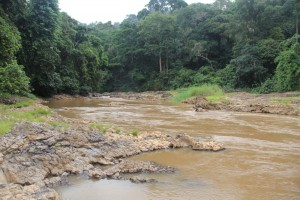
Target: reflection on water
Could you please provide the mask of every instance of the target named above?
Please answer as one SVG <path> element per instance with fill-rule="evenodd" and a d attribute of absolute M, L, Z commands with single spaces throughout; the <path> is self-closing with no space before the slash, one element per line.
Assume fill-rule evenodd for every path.
<path fill-rule="evenodd" d="M 129 129 L 150 130 L 159 130 L 170 134 L 184 132 L 196 137 L 208 137 L 224 143 L 228 150 L 219 153 L 205 152 L 198 152 L 187 149 L 171 151 L 159 151 L 136 156 L 130 159 L 141 160 L 151 160 L 162 164 L 176 167 L 179 171 L 172 175 L 138 175 L 157 178 L 160 183 L 142 184 L 134 184 L 127 181 L 102 180 L 95 182 L 81 178 L 74 185 L 58 189 L 63 197 L 69 199 L 118 199 L 229 199 L 250 199 L 280 199 L 287 200 L 300 198 L 300 123 L 299 117 L 260 114 L 223 112 L 215 111 L 197 113 L 192 110 L 191 106 L 181 105 L 174 105 L 161 102 L 151 102 L 131 101 L 119 99 L 76 99 L 74 100 L 55 100 L 50 102 L 49 106 L 56 109 L 60 114 L 69 117 L 91 119 L 103 123 L 112 124 Z M 110 103 L 118 101 L 120 105 Z"/>

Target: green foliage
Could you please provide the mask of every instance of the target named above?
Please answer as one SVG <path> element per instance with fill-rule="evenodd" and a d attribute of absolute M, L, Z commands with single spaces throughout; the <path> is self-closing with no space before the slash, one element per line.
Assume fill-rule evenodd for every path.
<path fill-rule="evenodd" d="M 45 120 L 41 117 L 44 116 L 46 116 L 51 114 L 51 111 L 49 110 L 44 109 L 40 108 L 39 108 L 26 112 L 17 112 L 19 111 L 13 112 L 11 113 L 11 117 L 12 115 L 14 119 L 18 121 L 20 120 L 24 121 L 37 122 L 42 122 Z"/>
<path fill-rule="evenodd" d="M 1 136 L 11 131 L 12 125 L 13 127 L 14 122 L 10 120 L 0 120 L 0 136 Z"/>
<path fill-rule="evenodd" d="M 5 0 L 0 2 L 0 89 L 2 93 L 25 95 L 29 92 L 28 80 L 19 66 L 23 65 L 35 95 L 50 96 L 58 93 L 79 94 L 86 95 L 91 92 L 118 91 L 166 90 L 205 84 L 216 84 L 227 90 L 239 88 L 253 90 L 257 92 L 287 91 L 299 89 L 299 69 L 298 47 L 293 47 L 299 39 L 298 35 L 294 38 L 299 12 L 299 4 L 296 0 L 280 1 L 238 0 L 234 1 L 224 0 L 218 0 L 212 4 L 204 4 L 200 3 L 188 5 L 182 0 L 150 0 L 146 7 L 136 15 L 129 15 L 121 24 L 103 23 L 82 24 L 64 13 L 59 12 L 58 0 Z M 8 76 L 12 69 L 19 74 L 18 78 Z"/>
<path fill-rule="evenodd" d="M 126 135 L 137 136 L 139 136 L 137 135 L 141 133 L 140 132 L 136 130 L 130 130 L 132 131 L 128 131 L 126 134 Z"/>
<path fill-rule="evenodd" d="M 21 39 L 20 34 L 17 28 L 10 23 L 8 21 L 1 17 L 3 11 L 2 10 L 0 6 L 0 67 L 4 67 L 12 63 L 15 59 L 15 55 L 20 48 L 21 46 Z"/>
<path fill-rule="evenodd" d="M 149 15 L 140 22 L 140 27 L 139 36 L 143 38 L 144 42 L 144 46 L 149 54 L 156 56 L 159 64 L 159 68 L 160 72 L 168 69 L 168 63 L 169 55 L 168 57 L 169 48 L 171 48 L 174 43 L 173 43 L 176 32 L 175 23 L 175 18 L 169 15 L 165 15 L 157 12 L 154 12 Z"/>
<path fill-rule="evenodd" d="M 26 75 L 24 71 L 22 66 L 15 64 L 11 64 L 3 68 L 0 68 L 0 93 L 9 93 L 9 94 L 25 96 L 29 94 L 30 90 L 29 83 L 29 79 Z"/>
<path fill-rule="evenodd" d="M 187 88 L 182 88 L 177 90 L 175 96 L 173 97 L 173 101 L 178 103 L 190 98 L 193 97 L 201 96 L 205 97 L 209 100 L 214 101 L 218 101 L 223 99 L 224 97 L 223 90 L 217 85 L 203 84 L 205 85 L 191 87 Z"/>
<path fill-rule="evenodd" d="M 187 6 L 188 5 L 185 1 L 181 0 L 150 0 L 148 4 L 147 5 L 149 11 L 151 12 L 155 12 L 168 13 L 174 11 L 174 10 L 182 8 Z"/>
<path fill-rule="evenodd" d="M 257 88 L 255 88 L 254 87 L 253 92 L 257 93 L 266 94 L 271 93 L 276 91 L 274 85 L 275 87 L 275 83 L 274 79 L 267 79 L 264 83 L 260 84 L 262 85 Z"/>
<path fill-rule="evenodd" d="M 23 34 L 23 40 L 24 58 L 23 60 L 26 72 L 30 77 L 32 81 L 31 82 L 35 92 L 36 93 L 43 96 L 50 96 L 57 93 L 61 85 L 60 75 L 56 71 L 57 66 L 60 64 L 60 60 L 59 51 L 57 47 L 57 37 L 59 13 L 58 3 L 57 0 L 31 0 L 28 10 L 28 15 L 26 19 L 26 25 Z"/>
<path fill-rule="evenodd" d="M 181 69 L 176 69 L 171 71 L 170 74 L 171 78 L 172 77 L 170 81 L 171 88 L 175 88 L 174 89 L 182 87 L 188 87 L 194 83 L 194 77 L 195 71 L 193 70 L 188 69 L 184 68 L 179 68 Z"/>
<path fill-rule="evenodd" d="M 19 110 L 15 108 L 20 108 L 18 107 L 30 105 L 32 103 L 26 102 L 22 102 L 24 103 L 20 103 L 13 105 L 8 106 L 6 105 L 0 104 L 0 110 L 1 114 L 0 119 L 0 135 L 2 135 L 9 132 L 14 124 L 18 122 L 22 122 L 26 121 L 33 122 L 44 122 L 44 117 L 51 114 L 51 111 L 46 109 L 41 108 L 37 108 L 32 110 L 26 111 L 17 111 Z M 14 108 L 14 110 L 10 109 Z"/>
<path fill-rule="evenodd" d="M 266 75 L 267 70 L 264 66 L 263 67 L 259 58 L 258 48 L 259 47 L 248 44 L 241 44 L 235 48 L 235 53 L 237 56 L 235 59 L 231 60 L 231 65 L 232 65 L 235 72 L 235 86 L 238 87 L 252 87 L 263 82 Z"/>
<path fill-rule="evenodd" d="M 108 130 L 110 127 L 110 126 L 103 124 L 95 123 L 91 123 L 89 126 L 91 127 L 89 128 L 96 129 L 102 133 L 105 134 Z"/>
<path fill-rule="evenodd" d="M 295 44 L 290 48 L 288 50 L 282 51 L 278 57 L 276 58 L 277 66 L 275 76 L 275 89 L 282 92 L 285 91 L 300 90 L 300 57 L 299 55 L 300 51 L 299 47 L 300 48 L 299 44 Z"/>
<path fill-rule="evenodd" d="M 114 126 L 113 128 L 117 134 L 120 134 L 121 132 L 121 128 L 117 127 Z"/>
<path fill-rule="evenodd" d="M 63 93 L 72 94 L 70 95 L 78 94 L 80 90 L 80 85 L 79 80 L 74 77 L 72 78 L 68 76 L 65 76 L 61 77 L 62 84 L 61 89 L 61 90 Z"/>
<path fill-rule="evenodd" d="M 21 108 L 30 106 L 34 104 L 34 101 L 32 100 L 27 100 L 29 101 L 24 101 L 18 102 L 14 104 L 10 105 L 6 105 L 5 108 Z"/>

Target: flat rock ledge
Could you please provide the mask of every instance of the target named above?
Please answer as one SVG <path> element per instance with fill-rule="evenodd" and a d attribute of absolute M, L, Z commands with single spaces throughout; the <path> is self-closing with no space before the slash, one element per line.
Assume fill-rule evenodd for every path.
<path fill-rule="evenodd" d="M 97 131 L 80 126 L 63 131 L 41 123 L 20 123 L 15 126 L 11 132 L 5 135 L 0 138 L 0 167 L 3 171 L 7 180 L 11 184 L 4 184 L 0 185 L 0 199 L 6 200 L 11 199 L 59 199 L 58 193 L 51 188 L 58 185 L 66 184 L 68 174 L 86 174 L 91 178 L 102 179 L 106 178 L 119 179 L 124 179 L 121 174 L 132 173 L 172 173 L 176 170 L 169 166 L 163 166 L 156 163 L 147 161 L 139 162 L 126 159 L 131 156 L 146 152 L 163 149 L 180 148 L 191 148 L 195 150 L 202 150 L 219 151 L 225 149 L 223 145 L 212 141 L 199 141 L 185 134 L 181 134 L 174 136 L 157 132 L 146 132 L 136 136 L 130 136 L 123 134 L 118 134 L 113 132 L 103 135 Z M 154 182 L 155 180 L 148 180 L 137 177 L 128 179 L 136 183 Z M 100 166 L 107 166 L 105 171 Z"/>

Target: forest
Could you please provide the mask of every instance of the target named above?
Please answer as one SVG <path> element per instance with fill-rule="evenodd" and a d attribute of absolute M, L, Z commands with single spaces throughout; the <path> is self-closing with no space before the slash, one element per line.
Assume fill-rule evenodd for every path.
<path fill-rule="evenodd" d="M 151 0 L 140 12 L 128 15 L 121 23 L 108 23 L 97 22 L 90 24 L 84 24 L 73 19 L 66 13 L 60 11 L 57 0 L 0 0 L 0 95 L 16 95 L 25 96 L 31 93 L 41 96 L 50 96 L 61 93 L 86 95 L 91 92 L 168 90 L 205 84 L 215 84 L 220 86 L 225 90 L 243 90 L 260 93 L 294 91 L 300 89 L 300 65 L 299 22 L 300 4 L 299 0 L 217 0 L 212 4 L 204 4 L 200 3 L 188 5 L 184 0 Z"/>

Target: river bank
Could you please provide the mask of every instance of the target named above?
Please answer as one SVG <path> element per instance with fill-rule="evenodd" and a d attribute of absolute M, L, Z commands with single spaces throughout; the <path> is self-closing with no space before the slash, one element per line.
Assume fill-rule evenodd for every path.
<path fill-rule="evenodd" d="M 233 93 L 225 93 L 223 98 L 219 101 L 208 101 L 205 97 L 201 96 L 191 98 L 183 101 L 182 103 L 193 105 L 193 108 L 197 111 L 214 110 L 218 110 L 240 112 L 263 113 L 285 115 L 293 115 L 300 116 L 300 92 L 277 93 L 265 94 L 255 94 L 243 92 L 235 92 Z M 162 101 L 172 101 L 173 93 L 168 91 L 162 91 L 158 92 L 153 92 L 131 93 L 125 93 L 119 92 L 98 94 L 96 93 L 90 94 L 90 97 L 99 98 L 120 98 L 132 100 Z M 69 98 L 67 97 L 59 96 L 62 98 Z"/>

